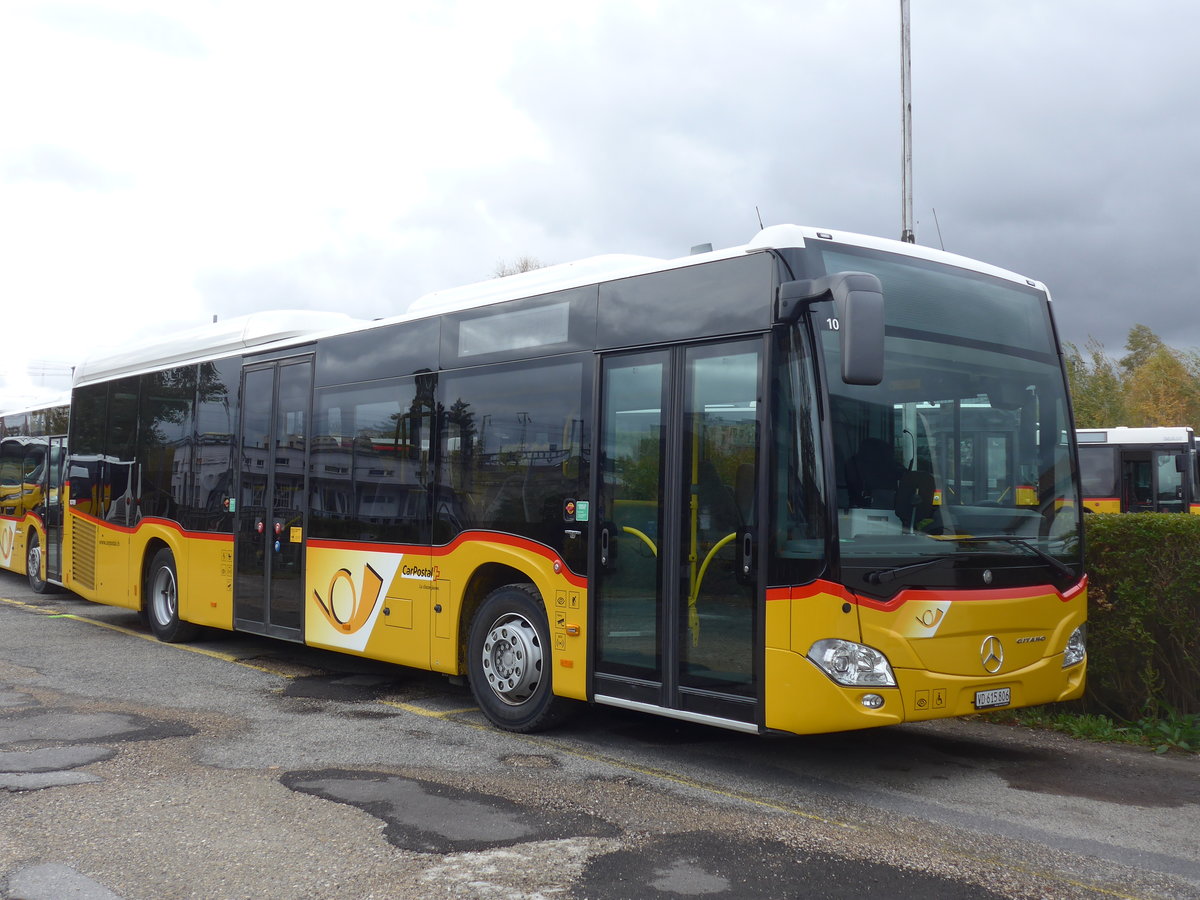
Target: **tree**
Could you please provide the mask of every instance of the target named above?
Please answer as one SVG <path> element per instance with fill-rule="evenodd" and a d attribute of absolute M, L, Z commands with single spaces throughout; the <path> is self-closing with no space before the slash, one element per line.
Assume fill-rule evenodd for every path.
<path fill-rule="evenodd" d="M 536 270 L 545 267 L 544 263 L 532 256 L 525 255 L 517 258 L 511 265 L 503 260 L 497 262 L 493 275 L 495 279 Z"/>
<path fill-rule="evenodd" d="M 1125 424 L 1125 403 L 1123 379 L 1113 362 L 1106 354 L 1103 344 L 1094 337 L 1090 337 L 1083 352 L 1071 342 L 1065 345 L 1065 357 L 1077 427 L 1094 428 Z"/>
<path fill-rule="evenodd" d="M 1200 425 L 1200 352 L 1180 351 L 1168 346 L 1149 327 L 1139 324 L 1131 328 L 1126 343 L 1126 353 L 1115 365 L 1098 340 L 1090 337 L 1083 351 L 1071 343 L 1064 344 L 1064 354 L 1077 427 L 1090 428 L 1120 425 L 1145 426 Z"/>
<path fill-rule="evenodd" d="M 1132 375 L 1157 352 L 1167 348 L 1160 338 L 1147 326 L 1137 323 L 1129 332 L 1126 343 L 1127 354 L 1120 361 L 1120 367 L 1126 376 Z"/>
<path fill-rule="evenodd" d="M 1161 344 L 1157 349 L 1151 351 L 1127 379 L 1126 403 L 1129 420 L 1127 424 L 1134 426 L 1200 425 L 1200 386 L 1176 352 Z"/>

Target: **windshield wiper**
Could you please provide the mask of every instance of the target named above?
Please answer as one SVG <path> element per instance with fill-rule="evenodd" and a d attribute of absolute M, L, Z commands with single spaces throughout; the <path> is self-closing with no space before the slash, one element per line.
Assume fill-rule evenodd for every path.
<path fill-rule="evenodd" d="M 1002 542 L 1016 546 L 1028 551 L 1045 563 L 1057 573 L 1065 577 L 1075 578 L 1075 572 L 1061 561 L 1020 537 L 1005 535 L 995 536 L 974 536 L 953 538 L 958 542 L 980 543 L 989 542 Z M 925 569 L 961 557 L 954 555 L 943 555 L 907 565 L 875 570 L 865 574 L 864 579 L 868 584 L 877 585 L 893 582 L 898 576 Z"/>
<path fill-rule="evenodd" d="M 1030 552 L 1044 562 L 1057 573 L 1065 577 L 1075 577 L 1075 572 L 1060 560 L 1042 550 L 1035 545 L 1022 538 L 1008 535 L 996 535 L 994 536 L 975 536 L 954 538 L 958 541 L 975 543 L 988 542 L 1004 542 L 1021 548 Z"/>
<path fill-rule="evenodd" d="M 865 574 L 864 579 L 868 584 L 878 585 L 891 582 L 899 575 L 928 568 L 941 563 L 955 559 L 955 555 L 946 555 L 929 559 L 916 563 L 884 569 L 874 570 Z"/>

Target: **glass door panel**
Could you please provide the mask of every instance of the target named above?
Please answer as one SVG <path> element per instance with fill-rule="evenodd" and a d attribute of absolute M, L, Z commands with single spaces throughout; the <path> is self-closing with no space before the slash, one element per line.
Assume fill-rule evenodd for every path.
<path fill-rule="evenodd" d="M 245 371 L 242 388 L 240 463 L 240 482 L 236 500 L 235 579 L 234 613 L 237 627 L 264 627 L 267 620 L 265 603 L 268 556 L 265 552 L 271 453 L 271 410 L 274 392 L 274 367 Z"/>
<path fill-rule="evenodd" d="M 662 677 L 661 636 L 662 580 L 660 540 L 664 532 L 662 486 L 666 447 L 663 408 L 668 353 L 660 352 L 607 361 L 605 367 L 598 521 L 600 525 L 597 588 L 599 603 L 597 654 L 597 669 L 659 682 Z"/>
<path fill-rule="evenodd" d="M 752 723 L 755 715 L 758 612 L 761 602 L 757 581 L 760 505 L 757 501 L 762 404 L 761 342 L 756 339 L 716 345 L 697 345 L 605 358 L 601 375 L 599 478 L 596 512 L 595 582 L 596 694 L 611 701 L 629 701 L 674 710 L 681 716 L 712 716 Z"/>
<path fill-rule="evenodd" d="M 237 628 L 299 641 L 303 639 L 303 564 L 307 524 L 306 479 L 312 370 L 311 358 L 270 363 L 246 369 L 243 375 L 239 486 L 235 514 L 235 563 L 234 615 Z"/>
<path fill-rule="evenodd" d="M 1178 462 L 1181 454 L 1169 451 L 1158 451 L 1154 453 L 1155 469 L 1155 479 L 1154 494 L 1156 502 L 1156 512 L 1184 512 L 1183 472 Z"/>
<path fill-rule="evenodd" d="M 755 618 L 755 529 L 758 443 L 759 371 L 757 348 L 753 345 L 734 350 L 725 345 L 715 348 L 690 348 L 686 351 L 682 454 L 683 496 L 681 531 L 679 644 L 680 686 L 749 695 L 753 686 L 753 641 Z"/>

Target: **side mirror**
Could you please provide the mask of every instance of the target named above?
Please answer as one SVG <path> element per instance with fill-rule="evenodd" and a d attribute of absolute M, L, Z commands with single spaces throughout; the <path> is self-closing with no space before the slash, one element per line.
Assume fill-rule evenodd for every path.
<path fill-rule="evenodd" d="M 785 322 L 795 322 L 807 304 L 832 298 L 836 304 L 842 363 L 842 379 L 846 384 L 879 385 L 883 376 L 884 319 L 883 291 L 879 279 L 872 274 L 859 272 L 840 272 L 816 279 L 786 282 L 779 288 L 778 319 Z"/>

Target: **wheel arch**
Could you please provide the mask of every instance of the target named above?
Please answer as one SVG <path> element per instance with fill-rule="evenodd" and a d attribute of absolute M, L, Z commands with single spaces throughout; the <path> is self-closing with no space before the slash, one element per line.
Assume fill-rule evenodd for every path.
<path fill-rule="evenodd" d="M 544 598 L 532 575 L 512 566 L 501 563 L 483 563 L 471 573 L 463 592 L 457 634 L 459 670 L 466 673 L 466 655 L 471 624 L 480 605 L 491 592 L 507 585 L 519 585 L 525 587 L 545 607 Z"/>
<path fill-rule="evenodd" d="M 45 553 L 46 541 L 46 533 L 44 525 L 37 516 L 27 516 L 23 528 L 18 527 L 16 534 L 20 535 L 22 539 L 20 547 L 13 547 L 13 559 L 17 560 L 19 551 L 20 565 L 25 568 L 31 537 L 36 536 L 39 544 Z"/>
<path fill-rule="evenodd" d="M 166 549 L 171 552 L 175 562 L 177 588 L 180 594 L 180 602 L 183 602 L 182 590 L 178 587 L 182 579 L 179 573 L 180 563 L 180 555 L 177 548 L 169 541 L 158 535 L 153 535 L 144 544 L 141 551 L 141 559 L 139 568 L 140 574 L 138 585 L 139 595 L 139 608 L 143 613 L 147 612 L 148 594 L 146 589 L 153 560 L 160 550 Z"/>

